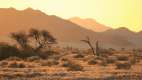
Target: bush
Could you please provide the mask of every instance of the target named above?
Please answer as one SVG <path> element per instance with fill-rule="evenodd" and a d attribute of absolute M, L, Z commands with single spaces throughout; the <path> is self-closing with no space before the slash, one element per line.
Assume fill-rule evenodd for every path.
<path fill-rule="evenodd" d="M 119 61 L 128 61 L 129 59 L 129 57 L 127 56 L 119 56 L 117 57 Z"/>
<path fill-rule="evenodd" d="M 70 65 L 68 70 L 71 71 L 82 71 L 83 69 L 83 67 L 81 65 L 77 64 L 72 64 L 71 67 Z"/>
<path fill-rule="evenodd" d="M 62 58 L 61 61 L 68 61 L 68 59 L 66 58 Z"/>
<path fill-rule="evenodd" d="M 0 60 L 1 60 L 11 57 L 19 57 L 21 55 L 19 54 L 20 52 L 16 47 L 8 45 L 9 44 L 0 44 Z"/>
<path fill-rule="evenodd" d="M 5 60 L 11 61 L 15 60 L 16 61 L 21 61 L 22 59 L 18 57 L 10 57 Z"/>
<path fill-rule="evenodd" d="M 38 53 L 33 50 L 27 49 L 23 49 L 25 50 L 20 51 L 20 56 L 19 57 L 24 59 L 28 59 L 26 58 L 34 56 L 39 56 L 39 53 Z"/>
<path fill-rule="evenodd" d="M 62 66 L 65 67 L 69 67 L 73 64 L 71 62 L 65 59 L 65 61 Z"/>
<path fill-rule="evenodd" d="M 38 56 L 31 56 L 33 57 L 29 57 L 28 56 L 27 61 L 33 62 L 32 61 L 40 60 L 40 57 Z"/>
<path fill-rule="evenodd" d="M 52 61 L 48 61 L 47 65 L 48 63 L 48 66 L 58 65 L 59 63 L 59 62 L 54 60 Z"/>
<path fill-rule="evenodd" d="M 135 64 L 140 62 L 140 59 L 139 59 L 135 57 L 131 59 L 130 60 L 131 64 L 134 65 L 135 65 Z"/>
<path fill-rule="evenodd" d="M 129 62 L 126 62 L 122 63 L 116 63 L 117 70 L 118 69 L 130 69 L 131 68 L 131 64 Z"/>
<path fill-rule="evenodd" d="M 84 55 L 80 54 L 78 54 L 73 57 L 75 58 L 84 58 Z"/>
<path fill-rule="evenodd" d="M 94 78 L 89 77 L 91 78 L 83 77 L 79 77 L 72 80 L 96 80 L 98 79 Z"/>
<path fill-rule="evenodd" d="M 23 63 L 12 62 L 8 64 L 8 67 L 13 68 L 25 68 L 27 66 Z"/>
<path fill-rule="evenodd" d="M 40 55 L 33 50 L 29 48 L 28 49 L 20 50 L 16 47 L 14 46 L 9 45 L 6 43 L 0 43 L 0 60 L 3 60 L 7 58 L 11 59 L 15 59 L 14 58 L 19 60 L 21 60 L 17 58 L 20 58 L 25 59 L 25 58 L 33 56 L 38 56 Z"/>
<path fill-rule="evenodd" d="M 6 61 L 1 61 L 0 66 L 7 66 L 8 64 L 8 62 Z"/>
<path fill-rule="evenodd" d="M 84 68 L 80 65 L 70 61 L 65 61 L 67 62 L 63 62 L 65 63 L 61 66 L 66 67 L 67 67 L 69 71 L 82 71 L 83 69 Z"/>
<path fill-rule="evenodd" d="M 106 60 L 102 60 L 100 64 L 102 66 L 107 66 L 107 61 Z"/>
<path fill-rule="evenodd" d="M 43 59 L 47 59 L 52 57 L 56 55 L 59 55 L 59 53 L 54 51 L 47 51 L 38 53 L 39 55 L 37 56 L 39 56 Z"/>
<path fill-rule="evenodd" d="M 54 60 L 50 60 L 48 61 L 44 61 L 40 64 L 43 66 L 51 66 L 58 65 L 60 63 L 58 61 Z"/>
<path fill-rule="evenodd" d="M 88 63 L 89 65 L 93 65 L 97 64 L 97 61 L 94 59 L 90 60 Z"/>
<path fill-rule="evenodd" d="M 107 63 L 110 64 L 116 62 L 112 59 L 107 59 Z"/>
<path fill-rule="evenodd" d="M 18 66 L 18 68 L 25 68 L 27 66 L 25 64 L 21 63 L 19 63 Z"/>
<path fill-rule="evenodd" d="M 107 63 L 110 64 L 115 63 L 117 60 L 117 58 L 112 56 L 110 58 L 109 56 L 106 60 Z"/>

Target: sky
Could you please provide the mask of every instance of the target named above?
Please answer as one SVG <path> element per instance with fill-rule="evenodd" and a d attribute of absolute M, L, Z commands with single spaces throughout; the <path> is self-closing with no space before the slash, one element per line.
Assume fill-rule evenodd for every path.
<path fill-rule="evenodd" d="M 134 31 L 138 31 L 142 30 L 142 0 L 0 0 L 0 8 L 7 8 L 11 7 L 15 8 L 19 10 L 22 10 L 29 7 L 31 8 L 40 10 L 44 12 L 49 15 L 56 15 L 65 19 L 67 19 L 73 17 L 90 18 L 92 18 L 105 25 L 110 26 L 114 28 L 122 27 L 126 27 Z"/>

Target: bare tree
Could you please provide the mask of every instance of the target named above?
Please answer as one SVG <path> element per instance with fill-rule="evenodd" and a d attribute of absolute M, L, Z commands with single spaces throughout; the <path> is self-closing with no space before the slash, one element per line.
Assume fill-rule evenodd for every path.
<path fill-rule="evenodd" d="M 96 55 L 99 56 L 100 56 L 100 50 L 99 45 L 99 41 L 96 41 L 95 46 L 96 44 Z"/>
<path fill-rule="evenodd" d="M 35 48 L 36 52 L 37 51 L 48 46 L 50 49 L 50 44 L 55 44 L 56 43 L 56 39 L 47 31 L 43 30 L 42 31 L 35 29 L 31 29 L 29 33 L 29 38 L 30 36 L 31 40 L 35 41 L 36 45 L 37 44 Z"/>
<path fill-rule="evenodd" d="M 94 56 L 100 56 L 100 50 L 99 45 L 99 41 L 96 41 L 95 44 L 95 50 L 93 46 L 94 45 L 92 45 L 89 37 L 87 35 L 86 40 L 80 40 L 88 44 L 90 47 Z"/>
<path fill-rule="evenodd" d="M 80 40 L 88 44 L 92 51 L 94 56 L 96 56 L 95 51 L 92 44 L 91 43 L 90 39 L 87 35 L 86 40 Z"/>

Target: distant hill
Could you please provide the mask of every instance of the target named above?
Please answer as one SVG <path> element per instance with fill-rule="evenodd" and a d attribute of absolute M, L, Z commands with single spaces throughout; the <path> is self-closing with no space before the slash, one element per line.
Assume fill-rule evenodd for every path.
<path fill-rule="evenodd" d="M 90 30 L 83 28 L 82 27 L 75 24 L 67 20 L 65 20 L 54 15 L 47 15 L 44 13 L 38 10 L 34 10 L 30 8 L 23 10 L 20 11 L 13 8 L 0 8 L 0 25 L 1 27 L 0 32 L 0 36 L 9 36 L 7 35 L 11 32 L 27 30 L 31 28 L 44 29 L 48 30 L 52 34 L 57 38 L 60 43 L 60 44 L 67 45 L 79 45 L 77 44 L 81 41 L 79 40 L 86 38 L 84 37 L 88 35 L 93 36 L 94 34 L 94 32 Z M 4 38 L 3 40 L 5 40 Z"/>
<path fill-rule="evenodd" d="M 100 23 L 93 19 L 82 19 L 78 17 L 72 17 L 74 18 L 70 18 L 69 20 L 74 23 L 79 25 L 85 28 L 90 29 L 96 32 L 101 32 L 111 29 L 111 28 L 107 26 Z"/>
<path fill-rule="evenodd" d="M 102 40 L 103 38 L 103 42 L 109 41 L 107 42 L 111 44 L 110 45 L 114 44 L 118 46 L 121 46 L 125 48 L 126 47 L 127 48 L 131 47 L 132 48 L 140 47 L 141 45 L 139 44 L 142 44 L 141 42 L 136 42 L 141 39 L 138 38 L 141 38 L 136 36 L 138 36 L 137 33 L 134 32 L 129 30 L 129 29 L 122 27 L 121 28 L 115 29 L 111 29 L 101 33 L 100 32 L 101 36 Z M 104 39 L 105 38 L 107 39 Z"/>
<path fill-rule="evenodd" d="M 68 20 L 63 19 L 54 15 L 48 15 L 38 10 L 34 10 L 30 8 L 23 10 L 20 11 L 13 8 L 0 8 L 0 37 L 2 41 L 6 41 L 9 39 L 5 38 L 11 32 L 19 31 L 23 30 L 27 30 L 31 28 L 43 29 L 47 30 L 57 38 L 58 41 L 60 46 L 71 46 L 81 48 L 88 48 L 88 45 L 87 45 L 79 40 L 85 39 L 86 36 L 89 36 L 92 41 L 93 45 L 95 40 L 99 40 L 101 47 L 105 47 L 110 48 L 108 47 L 117 48 L 123 48 L 121 47 L 127 48 L 131 48 L 142 47 L 142 39 L 141 32 L 137 33 L 135 33 L 131 31 L 126 28 L 112 29 L 107 30 L 103 32 L 94 32 L 93 30 L 87 29 L 72 22 Z"/>

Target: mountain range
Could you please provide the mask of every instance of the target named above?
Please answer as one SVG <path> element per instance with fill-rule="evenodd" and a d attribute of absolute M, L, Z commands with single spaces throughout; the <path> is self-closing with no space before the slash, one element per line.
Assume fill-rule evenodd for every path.
<path fill-rule="evenodd" d="M 75 22 L 72 21 L 73 19 L 66 20 L 54 15 L 48 15 L 43 12 L 39 10 L 35 10 L 30 8 L 28 8 L 24 10 L 17 10 L 13 8 L 0 8 L 0 38 L 5 41 L 9 39 L 6 39 L 5 36 L 7 36 L 11 32 L 26 30 L 27 30 L 31 28 L 44 29 L 49 31 L 57 39 L 60 46 L 70 46 L 80 48 L 88 48 L 88 45 L 80 41 L 86 39 L 86 36 L 89 36 L 91 40 L 93 45 L 94 45 L 95 40 L 98 40 L 100 44 L 100 47 L 111 48 L 141 48 L 142 46 L 142 32 L 135 33 L 135 32 L 129 30 L 129 29 L 122 27 L 123 28 L 113 29 L 111 28 L 97 22 L 97 21 L 89 19 L 90 20 L 82 20 L 80 21 L 86 25 L 90 25 L 86 22 L 90 21 L 92 25 L 93 24 L 96 24 L 95 28 L 94 27 L 95 30 L 92 29 L 88 27 L 89 28 L 85 28 L 85 26 L 82 26 L 83 24 L 80 25 Z M 96 29 L 98 29 L 100 30 L 96 30 Z M 5 39 L 3 39 L 4 37 Z"/>
<path fill-rule="evenodd" d="M 78 17 L 75 17 L 71 18 L 68 20 L 83 27 L 87 29 L 93 30 L 93 31 L 97 32 L 101 32 L 111 29 L 111 28 L 96 21 L 96 20 L 88 18 L 89 19 L 82 19 Z"/>

